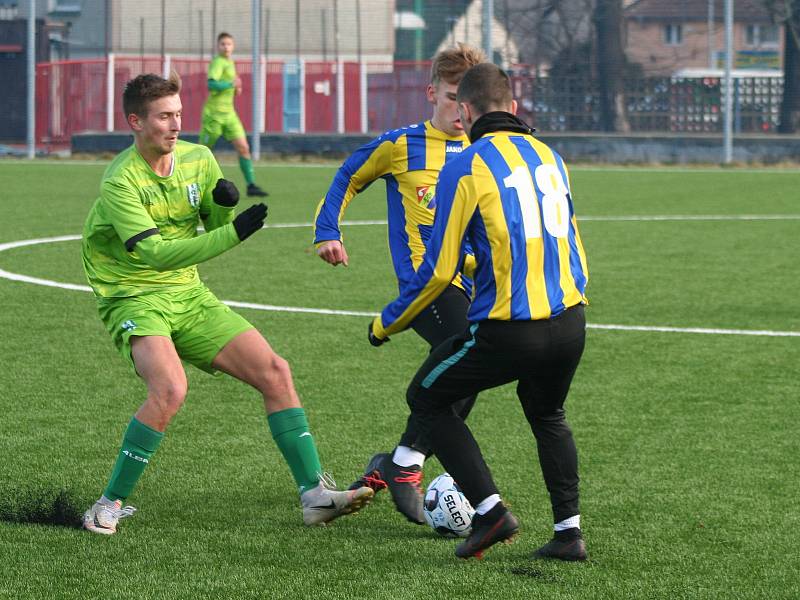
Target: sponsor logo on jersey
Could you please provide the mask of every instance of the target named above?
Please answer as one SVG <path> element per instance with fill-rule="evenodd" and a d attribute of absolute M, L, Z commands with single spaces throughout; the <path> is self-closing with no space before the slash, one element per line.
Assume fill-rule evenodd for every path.
<path fill-rule="evenodd" d="M 187 194 L 189 203 L 193 208 L 197 208 L 200 203 L 200 189 L 198 183 L 193 183 L 186 186 L 187 190 Z"/>
<path fill-rule="evenodd" d="M 125 330 L 126 331 L 132 331 L 136 329 L 137 328 L 137 324 L 132 320 L 126 320 L 121 324 L 121 328 Z"/>
<path fill-rule="evenodd" d="M 416 187 L 416 198 L 419 205 L 429 208 L 434 208 L 435 204 L 434 200 L 435 196 L 435 186 L 431 185 L 432 186 L 420 186 Z"/>
<path fill-rule="evenodd" d="M 464 150 L 464 146 L 461 142 L 461 140 L 447 140 L 444 144 L 444 149 L 445 155 L 452 154 L 461 154 Z"/>

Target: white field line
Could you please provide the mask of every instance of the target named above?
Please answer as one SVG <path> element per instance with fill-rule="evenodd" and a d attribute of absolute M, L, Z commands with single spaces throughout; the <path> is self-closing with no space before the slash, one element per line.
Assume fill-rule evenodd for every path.
<path fill-rule="evenodd" d="M 751 330 L 707 328 L 690 328 L 604 324 L 595 324 L 589 323 L 586 328 L 605 330 L 700 334 L 781 337 L 800 337 L 800 332 L 791 331 Z M 226 300 L 222 301 L 232 307 L 266 311 L 362 317 L 375 317 L 377 312 L 282 306 Z M 66 283 L 14 273 L 0 269 L 0 277 L 8 280 L 77 291 L 92 292 L 91 287 Z M 16 248 L 56 242 L 81 240 L 81 235 L 66 235 L 47 238 L 40 238 L 10 242 L 0 244 L 0 252 Z M 287 227 L 292 224 L 282 224 Z"/>

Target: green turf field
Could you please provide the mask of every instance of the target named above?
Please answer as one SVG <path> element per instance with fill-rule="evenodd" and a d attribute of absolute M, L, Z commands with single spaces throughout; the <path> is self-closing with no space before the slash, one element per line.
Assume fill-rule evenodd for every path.
<path fill-rule="evenodd" d="M 130 501 L 140 511 L 109 539 L 65 527 L 14 522 L 47 510 L 59 493 L 66 513 L 89 506 L 104 488 L 126 423 L 143 398 L 144 388 L 113 349 L 87 292 L 0 279 L 0 514 L 12 522 L 0 523 L 0 598 L 762 598 L 800 597 L 799 529 L 800 313 L 795 304 L 800 293 L 796 255 L 800 245 L 800 178 L 795 171 L 576 169 L 570 174 L 590 270 L 588 322 L 601 325 L 790 332 L 781 336 L 592 328 L 567 406 L 581 458 L 583 527 L 591 559 L 582 565 L 533 562 L 528 556 L 550 536 L 550 511 L 531 435 L 511 386 L 484 393 L 469 420 L 504 496 L 523 524 L 517 543 L 492 549 L 483 561 L 460 562 L 452 555 L 455 543 L 401 519 L 384 491 L 365 512 L 322 529 L 304 529 L 292 479 L 271 439 L 257 393 L 234 380 L 212 378 L 190 367 L 188 399 Z M 367 317 L 241 309 L 290 362 L 327 470 L 346 486 L 373 453 L 394 445 L 406 419 L 404 388 L 427 350 L 414 333 L 397 334 L 390 345 L 375 350 L 366 342 Z M 266 229 L 234 250 L 201 266 L 201 276 L 222 299 L 265 305 L 377 312 L 395 293 L 384 225 L 345 226 L 350 268 L 331 268 L 313 255 L 310 226 Z M 30 164 L 0 161 L 0 242 L 79 235 L 104 167 L 99 164 Z M 332 167 L 259 166 L 256 176 L 271 193 L 269 224 L 308 223 L 334 171 Z M 15 247 L 0 252 L 2 271 L 84 286 L 78 240 Z M 353 202 L 347 220 L 386 219 L 380 182 Z M 442 470 L 435 460 L 427 464 L 426 483 Z M 241 185 L 239 170 L 228 164 L 223 170 Z"/>

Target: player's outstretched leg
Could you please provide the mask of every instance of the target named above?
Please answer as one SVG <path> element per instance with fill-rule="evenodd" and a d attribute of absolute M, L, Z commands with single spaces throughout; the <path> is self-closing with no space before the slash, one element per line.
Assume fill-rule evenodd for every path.
<path fill-rule="evenodd" d="M 368 504 L 375 494 L 372 488 L 366 486 L 351 490 L 337 491 L 335 482 L 327 474 L 321 474 L 319 486 L 302 493 L 301 502 L 303 509 L 303 519 L 306 526 L 324 525 L 340 516 L 356 512 Z"/>
<path fill-rule="evenodd" d="M 499 542 L 510 542 L 519 530 L 519 523 L 512 513 L 500 502 L 485 514 L 481 515 L 476 513 L 473 518 L 471 532 L 464 542 L 458 545 L 455 551 L 457 557 L 466 559 L 474 556 L 480 559 L 484 550 Z"/>

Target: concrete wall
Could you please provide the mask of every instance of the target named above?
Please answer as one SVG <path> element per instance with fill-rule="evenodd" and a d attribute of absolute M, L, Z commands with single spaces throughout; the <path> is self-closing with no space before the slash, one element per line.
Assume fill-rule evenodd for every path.
<path fill-rule="evenodd" d="M 251 2 L 247 0 L 217 0 L 215 18 L 213 0 L 188 0 L 184 2 L 165 2 L 165 53 L 200 57 L 201 50 L 207 58 L 215 53 L 215 37 L 221 30 L 232 34 L 236 41 L 236 52 L 239 56 L 251 53 Z M 263 50 L 273 58 L 294 57 L 298 48 L 297 25 L 299 21 L 299 47 L 302 58 L 317 58 L 324 54 L 332 61 L 335 47 L 333 3 L 329 0 L 302 0 L 298 17 L 296 10 L 297 3 L 286 0 L 262 0 L 263 18 L 262 22 Z M 394 52 L 394 0 L 375 2 L 368 0 L 337 0 L 338 47 L 340 58 L 352 60 L 357 56 L 359 41 L 355 8 L 360 7 L 360 42 L 362 57 L 374 60 L 390 60 Z M 161 46 L 161 0 L 114 1 L 112 11 L 112 51 L 123 54 L 138 54 L 143 40 L 145 54 L 159 53 Z"/>
<path fill-rule="evenodd" d="M 714 135 L 619 135 L 543 134 L 538 137 L 562 155 L 568 163 L 662 164 L 719 164 L 722 160 L 722 137 Z M 267 156 L 305 156 L 311 158 L 342 158 L 374 137 L 370 135 L 321 135 L 280 134 L 261 136 L 262 153 Z M 800 163 L 800 136 L 738 136 L 734 142 L 734 161 L 742 163 L 771 164 L 785 162 Z M 84 133 L 72 137 L 72 153 L 118 152 L 132 144 L 132 136 L 123 134 Z M 232 147 L 223 141 L 216 146 L 215 151 L 232 151 Z M 181 138 L 196 142 L 197 135 L 187 134 Z"/>

